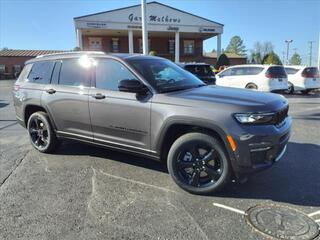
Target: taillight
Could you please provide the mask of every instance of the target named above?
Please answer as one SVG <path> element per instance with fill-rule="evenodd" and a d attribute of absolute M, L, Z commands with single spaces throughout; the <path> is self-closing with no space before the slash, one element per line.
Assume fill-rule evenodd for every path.
<path fill-rule="evenodd" d="M 19 91 L 20 89 L 20 85 L 15 84 L 14 87 L 14 91 Z"/>
<path fill-rule="evenodd" d="M 272 74 L 268 73 L 267 74 L 266 72 L 265 77 L 269 78 L 273 78 Z"/>

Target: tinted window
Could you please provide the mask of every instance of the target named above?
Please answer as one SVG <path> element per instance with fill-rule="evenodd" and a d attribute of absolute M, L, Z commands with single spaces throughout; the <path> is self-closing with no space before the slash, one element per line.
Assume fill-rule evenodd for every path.
<path fill-rule="evenodd" d="M 289 74 L 294 74 L 298 72 L 299 70 L 300 69 L 290 68 L 285 68 L 286 73 Z"/>
<path fill-rule="evenodd" d="M 61 67 L 59 80 L 59 84 L 63 85 L 78 86 L 90 86 L 90 82 L 91 68 L 83 65 L 80 59 L 68 59 L 62 61 L 62 65 Z"/>
<path fill-rule="evenodd" d="M 43 62 L 35 62 L 33 65 L 28 77 L 28 80 L 31 82 L 45 84 L 49 83 L 51 78 L 52 72 L 54 66 L 54 62 L 50 61 L 45 61 Z"/>
<path fill-rule="evenodd" d="M 241 67 L 239 68 L 235 68 L 231 69 L 231 75 L 236 75 L 237 76 L 242 75 L 246 75 L 246 68 Z"/>
<path fill-rule="evenodd" d="M 101 60 L 97 61 L 96 70 L 96 87 L 98 88 L 112 90 L 118 90 L 118 85 L 121 80 L 125 80 L 136 79 L 136 78 L 124 65 L 119 62 L 115 60 L 109 59 L 104 59 L 106 60 Z"/>
<path fill-rule="evenodd" d="M 272 66 L 270 67 L 269 67 L 266 73 L 266 75 L 269 75 L 269 77 L 274 78 L 286 78 L 287 76 L 286 72 L 284 68 L 285 67 L 279 66 Z"/>
<path fill-rule="evenodd" d="M 303 76 L 308 77 L 319 77 L 319 72 L 318 68 L 314 67 L 308 67 L 304 69 L 302 73 Z"/>
<path fill-rule="evenodd" d="M 184 70 L 175 64 L 168 60 L 160 59 L 132 59 L 128 60 L 131 65 L 152 85 L 157 91 L 162 92 L 177 91 L 190 88 L 199 87 L 204 85 L 202 81 L 189 72 Z"/>
<path fill-rule="evenodd" d="M 185 66 L 185 69 L 194 74 L 198 76 L 214 76 L 214 75 L 209 65 L 189 65 Z"/>
<path fill-rule="evenodd" d="M 27 77 L 31 69 L 32 65 L 33 64 L 27 64 L 23 69 L 20 75 L 19 76 L 18 80 L 16 81 L 20 82 L 23 82 L 27 80 Z"/>

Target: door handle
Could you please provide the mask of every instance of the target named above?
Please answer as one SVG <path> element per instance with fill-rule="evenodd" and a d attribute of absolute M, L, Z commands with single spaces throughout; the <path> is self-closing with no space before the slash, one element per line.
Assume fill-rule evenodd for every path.
<path fill-rule="evenodd" d="M 104 99 L 106 96 L 100 93 L 95 93 L 97 94 L 93 94 L 92 97 L 96 99 Z"/>
<path fill-rule="evenodd" d="M 57 91 L 54 89 L 47 89 L 46 92 L 50 94 L 53 94 Z"/>

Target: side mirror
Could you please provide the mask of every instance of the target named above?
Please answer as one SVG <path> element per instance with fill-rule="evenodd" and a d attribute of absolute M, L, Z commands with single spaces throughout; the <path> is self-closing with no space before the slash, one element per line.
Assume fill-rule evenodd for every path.
<path fill-rule="evenodd" d="M 118 85 L 119 92 L 120 91 L 126 92 L 139 93 L 145 93 L 147 91 L 147 87 L 139 81 L 134 79 L 124 79 L 126 80 L 121 80 Z"/>

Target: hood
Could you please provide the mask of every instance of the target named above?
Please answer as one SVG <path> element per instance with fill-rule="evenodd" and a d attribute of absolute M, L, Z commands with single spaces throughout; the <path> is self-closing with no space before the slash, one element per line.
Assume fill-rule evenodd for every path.
<path fill-rule="evenodd" d="M 288 104 L 287 100 L 282 96 L 278 94 L 260 92 L 252 90 L 234 88 L 230 88 L 217 86 L 205 86 L 203 87 L 195 88 L 177 92 L 168 93 L 167 96 L 177 98 L 174 102 L 178 102 L 183 105 L 198 105 L 199 101 L 203 102 L 203 106 L 207 105 L 209 107 L 210 103 L 214 104 L 231 105 L 235 106 L 236 109 L 240 107 L 249 111 L 256 111 L 260 112 L 269 111 L 274 111 L 278 110 L 282 108 Z"/>

